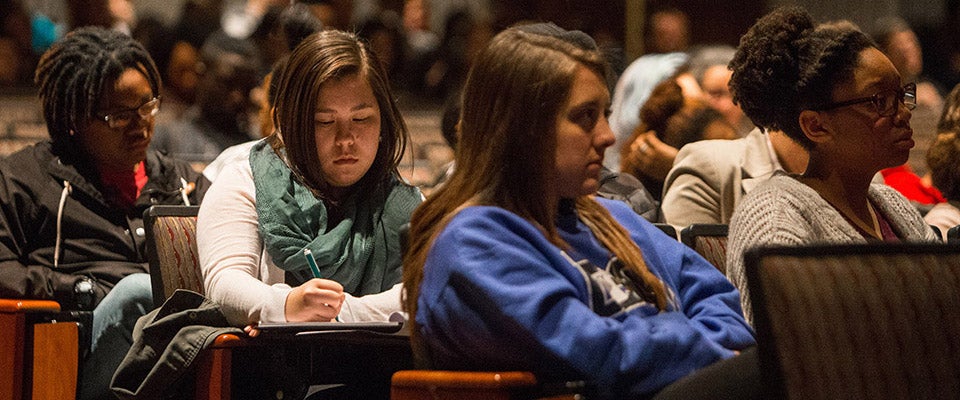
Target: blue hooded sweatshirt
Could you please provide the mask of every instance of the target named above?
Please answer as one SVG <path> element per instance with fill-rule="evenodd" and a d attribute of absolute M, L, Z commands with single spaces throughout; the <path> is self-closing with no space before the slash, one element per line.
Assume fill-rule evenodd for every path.
<path fill-rule="evenodd" d="M 672 310 L 659 312 L 644 292 L 618 271 L 618 262 L 579 219 L 571 206 L 561 211 L 557 223 L 560 235 L 571 247 L 565 251 L 550 243 L 536 226 L 501 207 L 475 206 L 460 211 L 438 235 L 426 259 L 416 318 L 428 358 L 436 368 L 479 370 L 532 370 L 542 381 L 585 380 L 596 386 L 602 398 L 648 397 L 675 380 L 756 344 L 753 332 L 742 316 L 738 292 L 719 271 L 688 247 L 667 236 L 619 202 L 598 199 L 631 234 L 652 273 L 658 276 L 672 293 Z"/>

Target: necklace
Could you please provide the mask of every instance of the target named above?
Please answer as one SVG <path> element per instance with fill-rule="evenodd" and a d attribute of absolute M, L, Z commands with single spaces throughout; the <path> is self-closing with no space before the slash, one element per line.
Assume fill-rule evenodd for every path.
<path fill-rule="evenodd" d="M 872 226 L 868 226 L 866 222 L 846 210 L 842 210 L 831 203 L 832 206 L 850 223 L 859 231 L 863 234 L 872 238 L 882 240 L 882 234 L 876 211 L 875 210 L 870 202 L 868 200 L 867 207 L 868 213 L 870 214 Z"/>
<path fill-rule="evenodd" d="M 832 207 L 849 223 L 864 236 L 875 239 L 882 240 L 882 231 L 881 231 L 877 213 L 869 199 L 867 199 L 867 210 L 870 216 L 870 222 L 865 221 L 855 214 L 850 207 L 838 207 L 838 203 L 832 201 L 823 189 L 823 187 L 819 181 L 802 179 L 800 180 L 812 189 L 825 201 Z"/>

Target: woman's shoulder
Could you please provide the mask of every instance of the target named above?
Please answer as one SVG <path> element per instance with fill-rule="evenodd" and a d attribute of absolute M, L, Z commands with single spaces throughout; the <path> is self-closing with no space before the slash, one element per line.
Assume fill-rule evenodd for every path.
<path fill-rule="evenodd" d="M 782 172 L 777 173 L 746 194 L 739 204 L 737 205 L 730 224 L 741 224 L 748 220 L 757 221 L 761 219 L 791 219 L 817 212 L 827 205 L 815 191 L 792 176 Z"/>
<path fill-rule="evenodd" d="M 908 214 L 916 214 L 917 217 L 921 217 L 916 207 L 904 196 L 896 189 L 883 183 L 872 183 L 868 190 L 868 194 L 872 200 L 876 202 L 882 209 L 899 213 L 905 216 Z"/>
<path fill-rule="evenodd" d="M 446 259 L 455 258 L 465 258 L 474 259 L 478 256 L 483 259 L 490 259 L 500 257 L 527 257 L 555 247 L 536 225 L 505 209 L 493 206 L 470 206 L 457 211 L 440 231 L 433 243 L 432 258 Z"/>
<path fill-rule="evenodd" d="M 755 198 L 761 198 L 769 200 L 785 201 L 792 199 L 810 199 L 817 194 L 809 187 L 796 179 L 796 177 L 788 174 L 781 171 L 776 173 L 768 179 L 762 182 L 755 188 L 745 195 L 744 201 Z"/>
<path fill-rule="evenodd" d="M 451 218 L 446 227 L 445 231 L 467 228 L 474 229 L 514 229 L 527 226 L 534 227 L 529 221 L 510 211 L 500 207 L 487 205 L 473 205 L 458 210 L 455 215 Z"/>
<path fill-rule="evenodd" d="M 595 197 L 596 201 L 606 208 L 614 218 L 622 223 L 627 222 L 631 222 L 639 220 L 645 220 L 638 214 L 625 202 L 616 200 L 599 197 Z"/>

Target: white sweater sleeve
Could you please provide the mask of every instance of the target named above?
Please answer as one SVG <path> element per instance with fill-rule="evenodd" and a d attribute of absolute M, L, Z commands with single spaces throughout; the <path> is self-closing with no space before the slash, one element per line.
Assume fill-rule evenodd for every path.
<path fill-rule="evenodd" d="M 388 321 L 392 316 L 403 315 L 401 311 L 401 299 L 402 283 L 398 283 L 386 291 L 380 293 L 367 295 L 360 297 L 354 297 L 348 294 L 341 309 L 340 320 L 344 322 L 379 321 Z"/>
<path fill-rule="evenodd" d="M 291 287 L 283 283 L 283 272 L 266 257 L 258 230 L 255 190 L 252 173 L 248 162 L 237 162 L 226 166 L 207 192 L 199 212 L 197 227 L 197 237 L 199 256 L 207 297 L 218 303 L 230 323 L 238 327 L 257 322 L 285 322 L 284 305 Z"/>

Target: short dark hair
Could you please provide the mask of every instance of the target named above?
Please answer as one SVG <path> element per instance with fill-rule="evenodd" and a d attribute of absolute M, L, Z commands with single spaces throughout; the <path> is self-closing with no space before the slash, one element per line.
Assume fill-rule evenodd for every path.
<path fill-rule="evenodd" d="M 809 150 L 814 145 L 801 130 L 798 120 L 801 110 L 815 110 L 831 102 L 832 88 L 852 78 L 861 51 L 876 46 L 867 35 L 851 26 L 836 24 L 817 27 L 812 18 L 804 9 L 796 6 L 780 7 L 756 22 L 741 39 L 736 53 L 729 66 L 733 73 L 729 84 L 734 100 L 757 126 L 766 129 L 780 130 Z"/>
<path fill-rule="evenodd" d="M 161 78 L 154 63 L 146 49 L 138 42 L 125 34 L 99 27 L 85 27 L 70 32 L 42 55 L 36 70 L 35 79 L 49 135 L 55 147 L 68 146 L 71 141 L 70 132 L 80 130 L 88 120 L 92 120 L 105 90 L 127 69 L 135 69 L 141 72 L 149 82 L 153 95 L 158 96 L 160 92 Z"/>
<path fill-rule="evenodd" d="M 271 145 L 285 148 L 288 165 L 304 184 L 322 196 L 329 187 L 317 157 L 314 114 L 303 110 L 315 110 L 321 87 L 326 81 L 357 74 L 370 85 L 379 106 L 381 118 L 381 141 L 373 163 L 365 175 L 357 184 L 365 194 L 386 187 L 386 183 L 393 177 L 399 176 L 398 166 L 408 140 L 408 131 L 393 96 L 382 65 L 375 55 L 355 34 L 332 30 L 325 30 L 309 36 L 294 49 L 280 75 L 276 78 L 278 87 L 274 115 L 275 134 L 271 138 Z"/>

